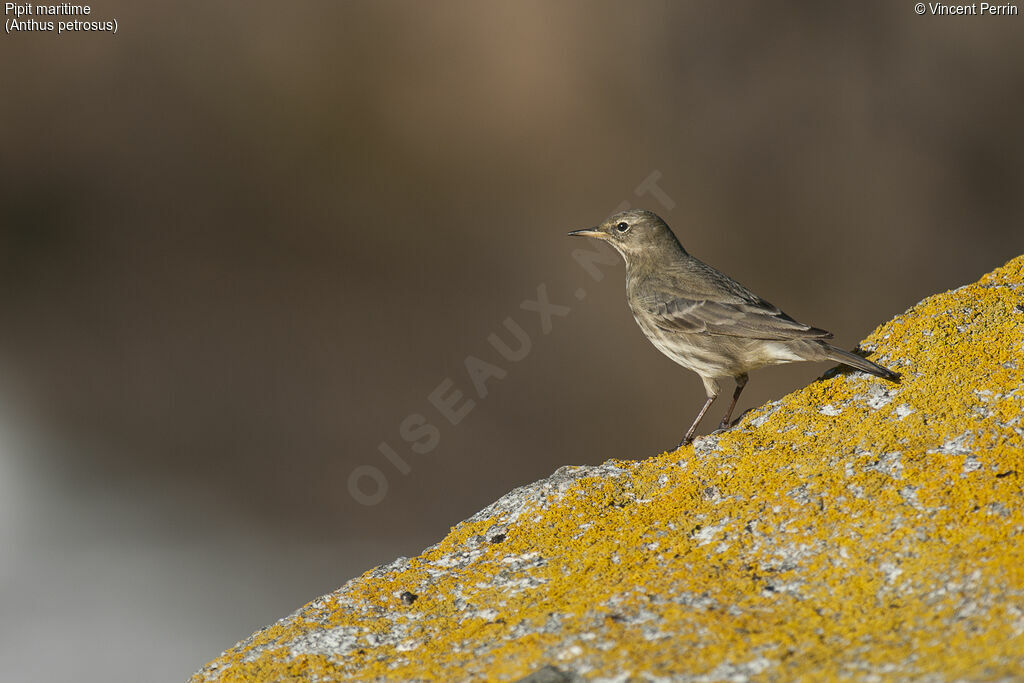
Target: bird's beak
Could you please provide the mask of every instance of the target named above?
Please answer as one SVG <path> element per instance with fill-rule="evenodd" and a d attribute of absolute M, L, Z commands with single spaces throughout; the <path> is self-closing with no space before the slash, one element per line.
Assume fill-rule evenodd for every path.
<path fill-rule="evenodd" d="M 569 236 L 574 236 L 593 237 L 602 239 L 606 239 L 606 235 L 607 234 L 595 228 L 576 230 L 568 233 Z"/>

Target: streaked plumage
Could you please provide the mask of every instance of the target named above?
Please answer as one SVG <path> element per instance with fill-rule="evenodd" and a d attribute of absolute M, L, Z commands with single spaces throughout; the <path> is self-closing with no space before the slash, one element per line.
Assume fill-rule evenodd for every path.
<path fill-rule="evenodd" d="M 649 211 L 631 210 L 617 214 L 593 229 L 575 231 L 569 235 L 600 238 L 611 244 L 625 259 L 627 299 L 638 324 L 654 346 L 674 361 L 698 374 L 704 383 L 708 399 L 680 445 L 690 442 L 700 421 L 720 391 L 718 379 L 729 376 L 737 383 L 732 402 L 720 426 L 726 428 L 749 371 L 769 365 L 799 361 L 836 361 L 892 381 L 898 381 L 898 374 L 856 355 L 831 346 L 825 340 L 833 338 L 831 333 L 798 322 L 739 283 L 687 253 L 661 218 Z"/>

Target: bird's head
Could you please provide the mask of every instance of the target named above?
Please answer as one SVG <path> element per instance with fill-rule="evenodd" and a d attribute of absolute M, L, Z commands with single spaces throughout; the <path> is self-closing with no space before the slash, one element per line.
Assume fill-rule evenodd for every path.
<path fill-rule="evenodd" d="M 648 210 L 631 209 L 612 216 L 596 227 L 569 232 L 570 236 L 593 237 L 607 242 L 617 250 L 628 261 L 636 256 L 667 252 L 675 254 L 675 250 L 683 251 L 677 240 L 668 226 L 659 216 Z"/>

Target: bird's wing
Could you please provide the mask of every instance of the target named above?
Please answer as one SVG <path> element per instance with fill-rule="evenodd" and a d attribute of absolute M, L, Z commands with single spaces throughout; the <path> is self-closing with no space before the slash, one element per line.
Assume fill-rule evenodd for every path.
<path fill-rule="evenodd" d="M 776 307 L 762 300 L 728 302 L 679 298 L 673 298 L 650 303 L 647 311 L 653 318 L 656 326 L 666 331 L 693 334 L 710 334 L 768 340 L 817 339 L 827 339 L 833 337 L 832 333 L 797 322 Z"/>

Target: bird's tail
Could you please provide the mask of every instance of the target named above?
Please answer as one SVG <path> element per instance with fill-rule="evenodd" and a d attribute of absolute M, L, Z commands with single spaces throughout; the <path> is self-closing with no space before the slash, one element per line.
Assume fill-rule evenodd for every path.
<path fill-rule="evenodd" d="M 900 378 L 899 374 L 852 353 L 837 348 L 830 345 L 825 345 L 828 359 L 837 362 L 844 364 L 890 381 L 898 382 Z"/>

